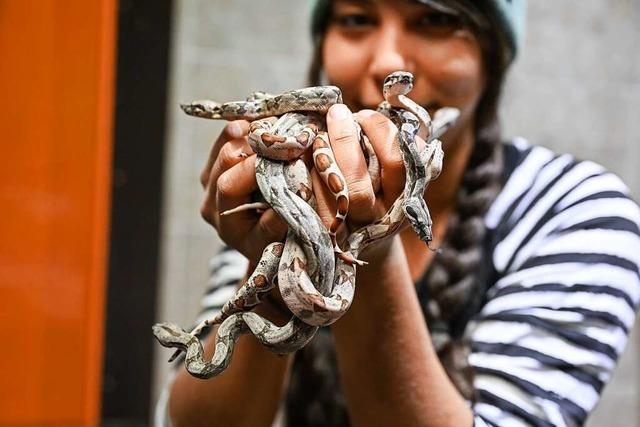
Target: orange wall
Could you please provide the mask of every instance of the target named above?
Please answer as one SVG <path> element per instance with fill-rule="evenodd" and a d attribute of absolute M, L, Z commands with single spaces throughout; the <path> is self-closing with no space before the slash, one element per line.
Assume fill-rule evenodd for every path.
<path fill-rule="evenodd" d="M 116 0 L 0 0 L 0 269 L 0 425 L 85 426 L 98 425 L 101 381 L 111 155 L 116 9 Z"/>

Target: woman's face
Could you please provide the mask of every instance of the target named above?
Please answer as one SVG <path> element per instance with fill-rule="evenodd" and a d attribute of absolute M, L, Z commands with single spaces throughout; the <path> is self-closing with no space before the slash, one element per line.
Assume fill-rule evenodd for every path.
<path fill-rule="evenodd" d="M 383 100 L 381 91 L 384 78 L 393 71 L 404 70 L 414 74 L 414 89 L 408 96 L 425 107 L 432 113 L 439 107 L 450 106 L 460 109 L 462 114 L 456 127 L 472 129 L 474 113 L 485 85 L 481 53 L 478 41 L 469 29 L 462 25 L 461 20 L 454 15 L 444 13 L 414 1 L 400 0 L 334 0 L 333 15 L 328 26 L 322 53 L 325 72 L 330 83 L 342 88 L 345 103 L 354 111 L 366 108 L 373 109 Z"/>

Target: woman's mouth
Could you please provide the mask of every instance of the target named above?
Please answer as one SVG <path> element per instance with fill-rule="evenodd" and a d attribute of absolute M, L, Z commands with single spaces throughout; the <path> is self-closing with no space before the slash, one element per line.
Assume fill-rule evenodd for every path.
<path fill-rule="evenodd" d="M 426 109 L 431 117 L 438 109 L 442 107 L 442 105 L 436 102 L 429 102 L 421 106 Z M 367 109 L 368 110 L 377 110 L 378 105 L 371 105 L 357 104 L 353 106 L 353 112 Z"/>

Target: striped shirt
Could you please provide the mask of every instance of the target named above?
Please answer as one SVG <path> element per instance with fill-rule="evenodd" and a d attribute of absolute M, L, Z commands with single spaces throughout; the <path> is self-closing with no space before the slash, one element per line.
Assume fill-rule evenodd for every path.
<path fill-rule="evenodd" d="M 483 305 L 467 326 L 466 333 L 472 347 L 470 362 L 476 373 L 474 383 L 477 399 L 473 406 L 476 426 L 581 426 L 596 404 L 627 341 L 640 297 L 640 209 L 630 198 L 628 189 L 619 178 L 596 163 L 577 160 L 569 155 L 558 155 L 543 147 L 529 145 L 525 140 L 517 139 L 504 146 L 505 169 L 502 189 L 486 215 L 485 220 L 490 246 L 485 256 L 491 272 Z M 247 261 L 235 251 L 226 248 L 211 261 L 211 283 L 202 301 L 203 309 L 195 323 L 217 312 L 234 291 L 236 283 L 246 274 Z"/>

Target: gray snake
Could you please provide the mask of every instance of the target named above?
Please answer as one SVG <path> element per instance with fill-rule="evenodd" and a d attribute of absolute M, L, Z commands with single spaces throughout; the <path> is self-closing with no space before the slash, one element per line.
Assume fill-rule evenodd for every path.
<path fill-rule="evenodd" d="M 249 138 L 252 148 L 259 154 L 256 163 L 256 178 L 267 205 L 253 204 L 238 209 L 270 206 L 289 224 L 289 231 L 284 245 L 275 242 L 266 248 L 256 270 L 217 316 L 202 323 L 190 334 L 175 325 L 166 323 L 154 325 L 154 333 L 162 345 L 187 351 L 186 365 L 189 372 L 198 377 L 207 378 L 216 375 L 227 367 L 232 355 L 234 343 L 239 335 L 251 332 L 270 350 L 279 353 L 289 353 L 303 346 L 313 337 L 318 327 L 333 323 L 346 312 L 352 301 L 355 289 L 355 265 L 358 256 L 365 247 L 397 232 L 406 217 L 422 240 L 428 243 L 431 239 L 431 220 L 423 195 L 429 181 L 438 176 L 442 166 L 442 148 L 437 138 L 457 119 L 457 109 L 447 109 L 437 112 L 432 123 L 427 112 L 404 95 L 411 90 L 412 77 L 409 73 L 397 72 L 387 77 L 383 90 L 386 99 L 378 109 L 396 124 L 406 172 L 405 189 L 381 219 L 352 233 L 347 239 L 345 256 L 341 256 L 333 235 L 329 235 L 316 213 L 308 203 L 312 204 L 310 182 L 299 171 L 306 168 L 299 160 L 287 166 L 279 160 L 298 158 L 305 148 L 297 148 L 324 136 L 324 124 L 314 112 L 294 116 L 293 110 L 325 112 L 332 103 L 342 102 L 339 90 L 334 87 L 315 87 L 288 92 L 274 97 L 256 92 L 245 101 L 222 104 L 202 100 L 182 107 L 189 114 L 209 118 L 258 120 Z M 245 311 L 259 303 L 262 295 L 274 287 L 276 273 L 283 300 L 295 315 L 284 327 L 279 327 L 255 314 Z M 204 362 L 201 343 L 196 336 L 203 328 L 220 323 L 215 353 L 211 362 Z M 277 156 L 271 158 L 254 145 L 262 144 L 280 148 Z M 420 153 L 415 138 L 420 131 L 426 137 L 426 148 Z M 370 147 L 363 144 L 376 168 L 375 155 Z M 259 120 L 272 115 L 280 115 L 279 119 L 269 119 L 266 123 Z M 315 162 L 316 170 L 322 166 Z"/>

